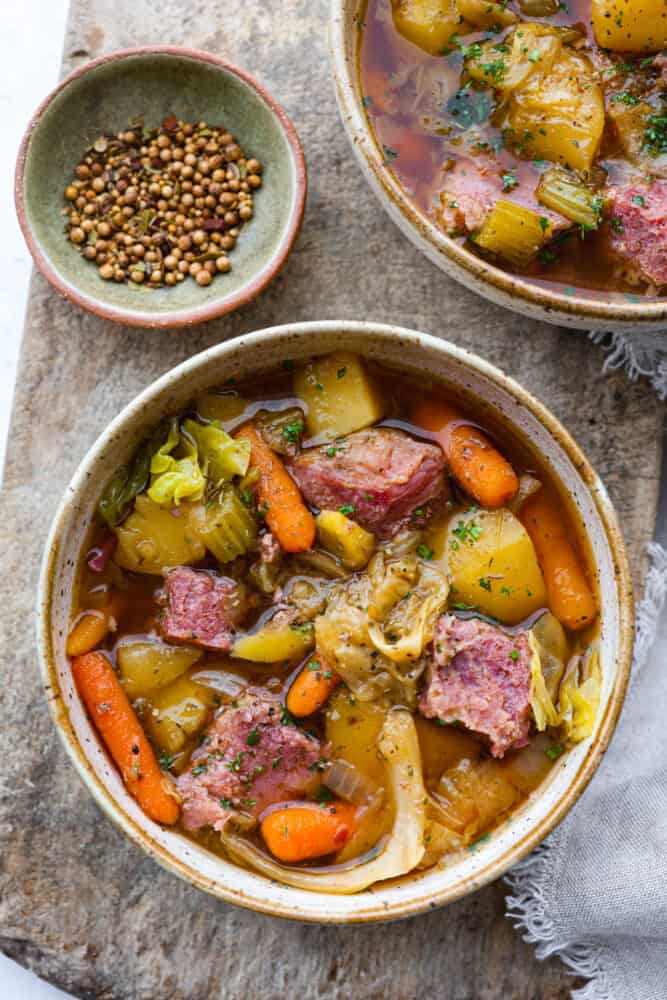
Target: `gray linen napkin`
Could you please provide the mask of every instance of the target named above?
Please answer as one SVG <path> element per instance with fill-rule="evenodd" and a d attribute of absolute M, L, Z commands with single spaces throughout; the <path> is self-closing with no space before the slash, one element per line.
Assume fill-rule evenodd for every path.
<path fill-rule="evenodd" d="M 651 563 L 643 599 L 637 606 L 636 646 L 631 685 L 614 739 L 591 785 L 565 820 L 538 850 L 510 871 L 507 880 L 512 890 L 507 899 L 508 916 L 524 931 L 524 939 L 537 945 L 536 954 L 540 959 L 556 953 L 574 973 L 590 981 L 571 995 L 578 1000 L 667 1000 L 667 615 L 662 614 L 667 593 L 667 551 L 655 543 L 650 548 Z M 667 381 L 667 365 L 662 377 Z"/>
<path fill-rule="evenodd" d="M 667 398 L 667 330 L 655 333 L 617 333 L 591 332 L 589 336 L 593 342 L 602 346 L 607 355 L 602 371 L 623 369 L 632 381 L 642 375 L 649 380 L 661 400 Z"/>

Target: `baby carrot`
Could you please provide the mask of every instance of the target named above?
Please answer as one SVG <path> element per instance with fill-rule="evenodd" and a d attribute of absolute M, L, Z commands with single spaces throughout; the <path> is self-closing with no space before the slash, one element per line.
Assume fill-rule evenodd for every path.
<path fill-rule="evenodd" d="M 259 509 L 264 511 L 266 522 L 284 550 L 288 552 L 302 552 L 313 546 L 316 530 L 314 518 L 303 502 L 298 488 L 279 458 L 266 444 L 251 424 L 247 424 L 235 434 L 237 439 L 247 440 L 251 443 L 250 467 L 259 470 L 260 477 L 257 489 Z"/>
<path fill-rule="evenodd" d="M 77 656 L 87 653 L 100 645 L 110 629 L 115 628 L 115 622 L 120 610 L 120 597 L 114 593 L 105 607 L 98 609 L 87 609 L 73 627 L 68 636 L 66 644 L 66 652 L 69 657 Z"/>
<path fill-rule="evenodd" d="M 426 398 L 416 404 L 413 413 L 414 422 L 426 430 L 431 431 L 445 453 L 453 476 L 468 493 L 484 507 L 500 507 L 514 496 L 518 488 L 518 479 L 512 467 L 482 432 L 468 423 L 447 404 L 432 398 Z"/>
<path fill-rule="evenodd" d="M 72 669 L 75 683 L 88 711 L 108 750 L 119 769 L 128 790 L 148 816 L 157 822 L 172 825 L 179 819 L 180 805 L 167 789 L 167 780 L 161 771 L 154 753 L 143 731 L 139 721 L 110 663 L 102 653 L 90 652 L 72 659 Z"/>
<path fill-rule="evenodd" d="M 596 603 L 577 552 L 567 536 L 567 527 L 554 503 L 542 489 L 528 500 L 519 510 L 519 517 L 531 538 L 544 576 L 551 611 L 562 624 L 572 630 L 584 628 L 592 622 L 596 614 Z"/>
<path fill-rule="evenodd" d="M 292 715 L 298 718 L 309 716 L 320 709 L 326 702 L 341 680 L 340 676 L 319 657 L 315 656 L 308 658 L 290 686 L 286 700 L 286 707 Z"/>
<path fill-rule="evenodd" d="M 335 800 L 324 806 L 313 803 L 291 805 L 271 811 L 261 822 L 261 834 L 272 855 L 282 862 L 293 863 L 316 858 L 335 852 L 342 848 L 355 829 L 355 806 L 340 800 Z"/>

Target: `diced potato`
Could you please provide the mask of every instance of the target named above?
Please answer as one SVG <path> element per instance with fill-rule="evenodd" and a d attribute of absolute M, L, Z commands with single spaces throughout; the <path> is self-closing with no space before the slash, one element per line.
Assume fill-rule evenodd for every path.
<path fill-rule="evenodd" d="M 316 360 L 297 370 L 294 376 L 295 395 L 306 405 L 306 425 L 309 435 L 319 437 L 324 441 L 330 441 L 373 424 L 384 416 L 384 406 L 379 390 L 365 369 L 359 356 L 346 352 L 337 352 Z"/>
<path fill-rule="evenodd" d="M 470 26 L 463 22 L 455 0 L 392 0 L 393 21 L 397 31 L 407 39 L 425 51 L 435 55 L 440 54 L 450 46 L 453 36 L 470 30 Z"/>
<path fill-rule="evenodd" d="M 120 644 L 116 651 L 116 657 L 125 689 L 130 699 L 147 696 L 150 692 L 168 685 L 200 659 L 203 653 L 200 649 L 184 646 L 173 646 L 157 641 L 137 641 L 129 640 Z"/>
<path fill-rule="evenodd" d="M 354 570 L 363 569 L 367 564 L 375 548 L 375 536 L 347 517 L 339 511 L 331 510 L 323 510 L 316 518 L 318 538 L 322 547 L 340 559 L 347 568 Z"/>
<path fill-rule="evenodd" d="M 528 265 L 552 235 L 552 225 L 548 218 L 526 207 L 504 199 L 499 199 L 486 218 L 475 242 L 481 248 L 502 257 L 514 266 L 523 267 Z"/>
<path fill-rule="evenodd" d="M 592 21 L 596 41 L 602 47 L 613 51 L 628 52 L 657 52 L 667 46 L 667 15 L 665 9 L 665 0 L 592 0 Z"/>
<path fill-rule="evenodd" d="M 198 398 L 195 404 L 196 411 L 203 419 L 212 421 L 216 420 L 220 422 L 225 430 L 229 431 L 231 427 L 238 423 L 246 408 L 248 401 L 233 393 L 207 393 Z"/>
<path fill-rule="evenodd" d="M 593 66 L 586 56 L 564 47 L 549 73 L 532 74 L 521 87 L 511 93 L 507 123 L 513 131 L 511 142 L 516 152 L 523 157 L 531 159 L 544 159 L 558 163 L 584 174 L 589 171 L 599 146 L 605 123 L 604 103 L 601 89 L 595 78 Z"/>
<path fill-rule="evenodd" d="M 245 505 L 234 487 L 227 485 L 213 502 L 201 504 L 192 510 L 192 522 L 202 542 L 222 565 L 244 554 L 255 545 L 257 534 L 257 523 L 255 517 Z"/>
<path fill-rule="evenodd" d="M 253 633 L 240 636 L 234 643 L 232 655 L 240 659 L 263 663 L 298 660 L 305 656 L 315 645 L 313 626 L 288 624 L 273 626 L 269 623 Z"/>
<path fill-rule="evenodd" d="M 523 24 L 510 35 L 511 46 L 508 55 L 500 53 L 494 40 L 488 40 L 471 47 L 471 53 L 465 58 L 465 69 L 470 76 L 486 85 L 501 90 L 504 96 L 523 85 L 529 77 L 535 74 L 543 74 L 551 70 L 562 49 L 562 42 L 557 32 L 552 27 L 538 24 Z"/>
<path fill-rule="evenodd" d="M 386 715 L 385 711 L 378 703 L 357 701 L 346 689 L 340 689 L 330 697 L 326 712 L 326 739 L 332 743 L 331 757 L 343 759 L 357 768 L 360 772 L 380 785 L 385 782 L 385 765 L 377 750 L 377 743 Z"/>
<path fill-rule="evenodd" d="M 204 725 L 209 710 L 215 702 L 215 692 L 210 688 L 197 684 L 187 675 L 181 677 L 166 687 L 152 694 L 149 700 L 148 707 L 143 719 L 151 739 L 158 748 L 170 754 L 180 751 L 189 737 L 193 736 Z"/>
<path fill-rule="evenodd" d="M 446 539 L 446 553 L 435 553 L 447 561 L 451 584 L 450 603 L 472 605 L 483 613 L 509 624 L 516 624 L 548 603 L 544 582 L 531 539 L 520 521 L 506 509 L 488 511 L 472 509 L 462 514 L 455 514 L 450 521 Z"/>
<path fill-rule="evenodd" d="M 493 760 L 478 761 L 463 759 L 444 773 L 439 784 L 437 799 L 447 825 L 469 842 L 481 833 L 512 807 L 518 796 L 516 789 L 504 772 L 500 762 Z"/>
<path fill-rule="evenodd" d="M 488 29 L 496 25 L 507 26 L 514 23 L 518 20 L 516 13 L 509 9 L 506 3 L 498 3 L 487 0 L 456 0 L 456 4 L 459 13 L 464 20 L 476 28 L 483 29 Z"/>
<path fill-rule="evenodd" d="M 192 523 L 192 507 L 186 503 L 182 503 L 176 515 L 155 503 L 144 493 L 136 498 L 134 511 L 114 530 L 119 541 L 114 556 L 115 563 L 133 572 L 160 575 L 165 568 L 196 563 L 205 557 L 205 548 Z"/>

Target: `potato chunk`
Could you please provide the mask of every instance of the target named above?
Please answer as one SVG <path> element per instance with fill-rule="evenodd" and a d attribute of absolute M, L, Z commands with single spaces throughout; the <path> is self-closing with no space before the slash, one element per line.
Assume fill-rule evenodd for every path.
<path fill-rule="evenodd" d="M 360 570 L 366 566 L 375 548 L 375 536 L 347 517 L 339 511 L 331 510 L 323 510 L 316 518 L 317 532 L 320 543 L 323 548 L 339 558 L 343 565 L 352 570 Z"/>
<path fill-rule="evenodd" d="M 184 646 L 173 646 L 157 641 L 135 641 L 131 640 L 122 642 L 117 648 L 116 657 L 125 689 L 130 699 L 146 696 L 151 692 L 169 684 L 200 659 L 203 654 L 201 649 Z"/>
<path fill-rule="evenodd" d="M 526 267 L 552 235 L 552 224 L 548 218 L 526 207 L 505 199 L 499 199 L 485 220 L 476 240 L 477 245 L 484 250 L 501 256 L 510 263 L 519 267 Z"/>
<path fill-rule="evenodd" d="M 203 726 L 209 710 L 215 701 L 215 693 L 212 689 L 196 683 L 188 676 L 183 676 L 166 687 L 152 694 L 147 711 L 142 719 L 153 742 L 158 748 L 170 754 L 176 753 L 182 749 L 187 739 L 192 736 Z"/>
<path fill-rule="evenodd" d="M 136 498 L 134 511 L 115 530 L 119 542 L 114 557 L 118 565 L 134 572 L 159 575 L 163 570 L 174 566 L 194 564 L 204 558 L 206 550 L 193 525 L 190 505 L 183 503 L 175 514 L 153 502 L 145 493 Z"/>
<path fill-rule="evenodd" d="M 453 36 L 470 30 L 470 26 L 463 22 L 455 0 L 392 0 L 393 21 L 397 31 L 411 42 L 427 52 L 435 55 L 440 54 L 450 45 Z"/>
<path fill-rule="evenodd" d="M 589 171 L 599 146 L 605 123 L 604 102 L 600 86 L 596 82 L 592 65 L 587 57 L 564 47 L 548 73 L 530 75 L 525 83 L 511 94 L 508 119 L 510 142 L 522 157 L 544 159 L 558 163 L 584 174 Z"/>
<path fill-rule="evenodd" d="M 451 602 L 472 605 L 482 612 L 508 624 L 517 624 L 537 609 L 547 606 L 547 596 L 543 578 L 530 537 L 518 519 L 508 510 L 482 511 L 472 509 L 462 514 L 455 514 L 450 520 L 445 542 L 446 551 L 440 555 L 447 561 L 451 584 Z"/>
<path fill-rule="evenodd" d="M 360 358 L 348 352 L 337 352 L 313 361 L 295 372 L 294 379 L 295 395 L 307 406 L 306 427 L 311 436 L 317 436 L 323 441 L 330 441 L 371 425 L 383 417 L 384 411 L 383 403 L 377 386 L 366 371 Z"/>
<path fill-rule="evenodd" d="M 232 655 L 237 658 L 262 663 L 297 660 L 306 655 L 315 644 L 313 627 L 307 624 L 302 625 L 290 624 L 273 625 L 269 622 L 253 633 L 239 636 L 233 646 Z"/>
<path fill-rule="evenodd" d="M 667 11 L 664 0 L 592 0 L 592 21 L 596 41 L 602 47 L 613 51 L 628 52 L 658 52 L 667 45 Z"/>

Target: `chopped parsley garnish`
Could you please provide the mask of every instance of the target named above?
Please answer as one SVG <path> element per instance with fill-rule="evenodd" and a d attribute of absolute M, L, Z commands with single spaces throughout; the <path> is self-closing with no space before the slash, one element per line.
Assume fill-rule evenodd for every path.
<path fill-rule="evenodd" d="M 621 219 L 617 217 L 612 217 L 610 221 L 611 226 L 614 231 L 620 233 L 624 233 L 624 228 L 623 223 Z"/>
<path fill-rule="evenodd" d="M 240 491 L 241 499 L 245 506 L 251 507 L 253 503 L 253 495 L 250 489 L 245 488 Z"/>
<path fill-rule="evenodd" d="M 643 207 L 645 206 L 645 198 L 641 195 L 634 195 L 631 200 L 633 204 Z"/>
<path fill-rule="evenodd" d="M 472 611 L 477 610 L 477 606 L 463 602 L 459 602 L 452 605 L 455 610 L 464 611 Z"/>
<path fill-rule="evenodd" d="M 519 182 L 515 175 L 510 172 L 505 172 L 501 176 L 503 191 L 508 192 L 517 186 L 518 186 Z"/>
<path fill-rule="evenodd" d="M 484 843 L 490 839 L 490 834 L 486 833 L 471 844 L 469 848 L 468 847 L 469 851 L 474 851 L 480 844 Z"/>
<path fill-rule="evenodd" d="M 653 114 L 648 116 L 647 121 L 647 127 L 644 136 L 644 147 L 649 150 L 650 155 L 656 157 L 659 155 L 667 152 L 667 114 Z"/>
<path fill-rule="evenodd" d="M 320 670 L 321 666 L 317 660 L 314 659 L 309 661 L 307 669 L 312 672 Z"/>
<path fill-rule="evenodd" d="M 511 660 L 516 661 L 518 660 L 520 655 L 518 650 L 514 649 L 509 654 Z"/>
<path fill-rule="evenodd" d="M 339 512 L 344 515 L 348 516 L 354 513 L 355 509 L 355 505 L 350 503 L 346 503 L 339 507 Z"/>
<path fill-rule="evenodd" d="M 246 744 L 249 746 L 255 746 L 259 744 L 260 740 L 260 736 L 257 728 L 252 728 L 254 729 L 250 730 L 246 738 Z"/>
<path fill-rule="evenodd" d="M 454 530 L 454 534 L 462 541 L 466 541 L 470 543 L 476 542 L 482 536 L 482 529 L 475 521 L 465 522 L 460 519 Z"/>
<path fill-rule="evenodd" d="M 478 581 L 480 587 L 488 592 L 492 592 L 492 586 L 490 577 L 481 577 Z"/>
<path fill-rule="evenodd" d="M 391 162 L 397 158 L 399 154 L 398 150 L 392 150 L 384 144 L 382 147 L 385 158 L 387 162 Z"/>
<path fill-rule="evenodd" d="M 225 798 L 219 798 L 219 804 L 224 808 L 230 810 L 234 808 L 234 805 L 231 799 Z"/>
<path fill-rule="evenodd" d="M 343 366 L 337 370 L 337 379 L 341 379 L 344 378 L 347 370 L 346 366 Z"/>
<path fill-rule="evenodd" d="M 337 450 L 335 447 L 331 446 L 325 450 L 325 454 L 327 458 L 333 458 L 337 454 Z"/>
<path fill-rule="evenodd" d="M 160 756 L 159 761 L 160 766 L 165 769 L 169 769 L 175 761 L 176 757 L 164 751 Z"/>
<path fill-rule="evenodd" d="M 192 771 L 192 775 L 196 777 L 201 774 L 206 772 L 208 768 L 208 765 L 204 763 L 195 766 Z"/>
<path fill-rule="evenodd" d="M 282 436 L 288 441 L 293 443 L 298 441 L 304 429 L 304 424 L 300 421 L 295 421 L 285 425 L 282 431 Z"/>
<path fill-rule="evenodd" d="M 333 793 L 330 789 L 323 785 L 318 790 L 315 795 L 315 800 L 322 806 L 332 802 L 335 797 Z"/>
<path fill-rule="evenodd" d="M 613 94 L 610 100 L 615 103 L 623 103 L 629 106 L 635 106 L 640 103 L 640 98 L 626 91 Z"/>
<path fill-rule="evenodd" d="M 239 751 L 232 760 L 227 763 L 227 767 L 230 771 L 238 773 L 240 771 L 242 764 L 244 755 L 243 751 Z"/>
<path fill-rule="evenodd" d="M 286 706 L 281 706 L 281 714 L 280 721 L 282 725 L 295 725 L 293 717 L 289 711 Z M 275 761 L 273 766 L 276 766 Z"/>
<path fill-rule="evenodd" d="M 540 226 L 543 233 L 546 233 L 550 226 L 549 219 L 543 216 L 539 216 L 539 222 Z"/>
<path fill-rule="evenodd" d="M 290 625 L 290 630 L 306 635 L 310 633 L 313 629 L 313 625 L 312 622 L 306 622 L 304 623 L 294 623 Z"/>
<path fill-rule="evenodd" d="M 431 560 L 434 554 L 434 550 L 430 548 L 426 545 L 424 543 L 420 543 L 417 547 L 416 551 L 420 557 L 426 560 Z"/>
<path fill-rule="evenodd" d="M 562 744 L 554 744 L 546 749 L 545 752 L 546 756 L 552 761 L 556 760 L 563 754 L 565 749 Z"/>

